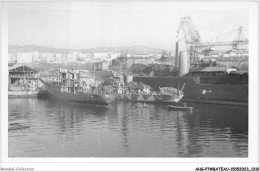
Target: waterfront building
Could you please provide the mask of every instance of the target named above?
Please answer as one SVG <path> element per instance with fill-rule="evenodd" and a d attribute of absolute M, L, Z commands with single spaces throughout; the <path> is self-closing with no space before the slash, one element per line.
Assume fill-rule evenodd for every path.
<path fill-rule="evenodd" d="M 16 67 L 9 70 L 9 91 L 20 91 L 35 90 L 43 85 L 39 79 L 37 75 L 38 71 L 36 71 L 36 70 L 24 65 L 21 66 L 17 67 Z"/>

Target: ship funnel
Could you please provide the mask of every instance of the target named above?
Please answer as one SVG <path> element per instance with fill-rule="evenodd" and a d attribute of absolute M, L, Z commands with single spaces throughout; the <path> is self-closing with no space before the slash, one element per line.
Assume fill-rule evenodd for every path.
<path fill-rule="evenodd" d="M 188 73 L 190 68 L 190 61 L 189 52 L 185 51 L 181 51 L 180 53 L 179 62 L 179 76 L 182 76 Z"/>
<path fill-rule="evenodd" d="M 180 43 L 176 42 L 175 55 L 175 67 L 178 68 L 179 68 L 179 44 Z"/>

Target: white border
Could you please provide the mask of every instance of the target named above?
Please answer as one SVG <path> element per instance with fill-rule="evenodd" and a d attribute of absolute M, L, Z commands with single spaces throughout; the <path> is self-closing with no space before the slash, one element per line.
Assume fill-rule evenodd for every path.
<path fill-rule="evenodd" d="M 54 169 L 62 171 L 78 171 L 82 170 L 101 171 L 113 170 L 114 171 L 134 171 L 138 170 L 141 171 L 146 170 L 150 171 L 195 170 L 195 167 L 208 167 L 212 166 L 217 167 L 234 166 L 236 167 L 241 166 L 256 167 L 259 162 L 259 122 L 258 111 L 259 97 L 255 96 L 258 95 L 259 82 L 255 82 L 259 80 L 258 59 L 258 18 L 258 2 L 176 2 L 173 8 L 177 9 L 247 9 L 249 12 L 249 157 L 247 158 L 8 158 L 8 100 L 7 89 L 8 77 L 8 57 L 8 9 L 7 2 L 2 2 L 2 29 L 1 36 L 2 40 L 1 49 L 1 109 L 1 120 L 2 132 L 1 139 L 2 145 L 1 149 L 2 155 L 2 159 L 1 166 L 8 167 L 34 167 L 34 170 L 49 171 Z M 33 5 L 50 9 L 54 8 L 47 3 L 52 3 L 59 4 L 61 9 L 69 7 L 77 9 L 83 7 L 71 2 L 34 2 Z M 19 7 L 20 8 L 31 8 L 31 3 L 27 1 L 26 5 Z M 108 3 L 106 2 L 96 2 L 99 3 Z M 133 2 L 137 4 L 142 2 Z M 78 2 L 82 4 L 86 2 Z"/>

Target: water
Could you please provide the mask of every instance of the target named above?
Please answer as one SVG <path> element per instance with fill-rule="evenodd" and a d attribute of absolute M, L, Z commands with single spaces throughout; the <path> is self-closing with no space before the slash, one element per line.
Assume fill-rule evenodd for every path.
<path fill-rule="evenodd" d="M 144 108 L 136 107 L 136 103 L 119 103 L 115 102 L 110 108 L 98 106 L 98 107 L 72 103 L 61 103 L 48 100 L 30 99 L 9 99 L 9 121 L 19 121 L 21 124 L 30 126 L 28 128 L 9 131 L 8 149 L 9 157 L 248 157 L 248 108 L 242 107 L 211 105 L 195 105 L 195 110 L 192 112 L 187 112 L 167 111 L 167 105 L 154 105 L 150 104 L 148 108 Z"/>

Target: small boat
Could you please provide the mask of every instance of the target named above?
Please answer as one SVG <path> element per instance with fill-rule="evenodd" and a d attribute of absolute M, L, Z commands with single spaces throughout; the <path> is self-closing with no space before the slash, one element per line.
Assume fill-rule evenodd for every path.
<path fill-rule="evenodd" d="M 145 108 L 150 107 L 148 105 L 144 103 L 145 104 L 140 104 L 139 102 L 138 106 L 142 108 Z"/>
<path fill-rule="evenodd" d="M 192 111 L 193 109 L 193 107 L 183 106 L 178 106 L 168 105 L 168 110 L 184 111 Z"/>

